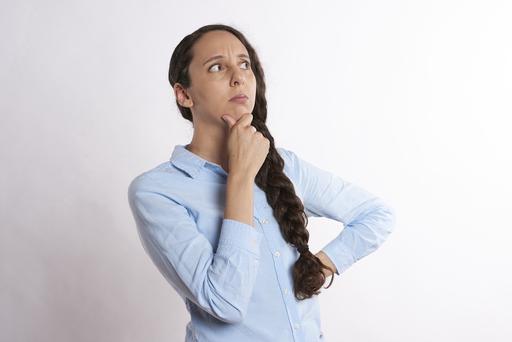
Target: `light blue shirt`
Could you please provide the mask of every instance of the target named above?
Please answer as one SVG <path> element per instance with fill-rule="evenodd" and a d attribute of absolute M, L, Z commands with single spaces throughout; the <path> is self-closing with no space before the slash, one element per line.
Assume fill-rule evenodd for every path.
<path fill-rule="evenodd" d="M 254 183 L 254 226 L 235 220 L 224 218 L 227 172 L 220 166 L 206 160 L 186 149 L 184 145 L 176 145 L 169 160 L 137 176 L 129 185 L 128 197 L 143 247 L 161 273 L 184 301 L 192 319 L 186 326 L 186 342 L 266 342 L 305 342 L 328 341 L 321 328 L 318 296 L 300 301 L 295 298 L 293 292 L 292 267 L 299 255 L 295 247 L 285 241 L 263 191 Z M 278 147 L 278 152 L 285 161 L 284 171 L 293 183 L 296 193 L 303 202 L 307 217 L 325 217 L 343 223 L 344 229 L 322 249 L 337 267 L 336 275 L 340 275 L 355 262 L 374 251 L 381 245 L 392 231 L 395 219 L 394 210 L 381 199 L 361 188 L 300 158 L 292 151 Z M 329 277 L 323 287 L 331 281 Z"/>

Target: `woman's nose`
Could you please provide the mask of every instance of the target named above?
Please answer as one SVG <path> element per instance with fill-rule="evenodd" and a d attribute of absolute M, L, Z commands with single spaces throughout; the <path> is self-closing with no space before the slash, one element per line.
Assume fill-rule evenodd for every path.
<path fill-rule="evenodd" d="M 245 81 L 243 74 L 240 72 L 235 72 L 232 77 L 232 85 L 238 84 L 239 85 L 243 84 Z"/>

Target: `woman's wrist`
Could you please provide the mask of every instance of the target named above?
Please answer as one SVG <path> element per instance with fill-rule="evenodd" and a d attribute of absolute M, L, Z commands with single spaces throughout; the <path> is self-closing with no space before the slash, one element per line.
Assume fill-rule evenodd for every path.
<path fill-rule="evenodd" d="M 319 252 L 315 254 L 321 261 L 324 265 L 329 267 L 334 271 L 336 271 L 336 267 L 329 257 L 323 251 L 319 251 Z M 323 268 L 322 270 L 326 278 L 332 275 L 333 273 L 331 270 Z"/>

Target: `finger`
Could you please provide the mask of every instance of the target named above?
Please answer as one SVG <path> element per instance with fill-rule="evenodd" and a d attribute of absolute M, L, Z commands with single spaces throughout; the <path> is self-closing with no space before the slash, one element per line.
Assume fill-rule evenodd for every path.
<path fill-rule="evenodd" d="M 230 128 L 235 124 L 236 124 L 237 121 L 232 117 L 228 114 L 226 114 L 221 117 L 223 120 L 228 126 Z"/>
<path fill-rule="evenodd" d="M 246 113 L 241 116 L 241 118 L 237 121 L 236 125 L 243 127 L 249 126 L 252 121 L 253 117 L 252 113 Z"/>

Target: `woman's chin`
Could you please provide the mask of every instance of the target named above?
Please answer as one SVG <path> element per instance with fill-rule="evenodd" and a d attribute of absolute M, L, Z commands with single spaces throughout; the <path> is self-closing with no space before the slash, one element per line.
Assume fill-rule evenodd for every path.
<path fill-rule="evenodd" d="M 252 107 L 249 102 L 247 102 L 242 104 L 236 103 L 234 103 L 231 108 L 234 108 L 232 109 L 233 113 L 234 113 L 241 116 L 242 114 L 251 112 L 251 109 Z"/>

